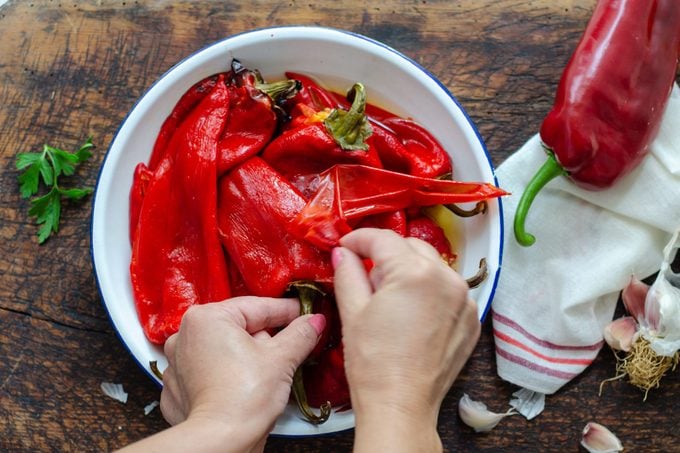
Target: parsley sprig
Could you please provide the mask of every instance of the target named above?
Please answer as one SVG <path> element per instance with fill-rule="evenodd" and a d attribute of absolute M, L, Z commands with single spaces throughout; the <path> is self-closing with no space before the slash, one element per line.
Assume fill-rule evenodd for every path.
<path fill-rule="evenodd" d="M 16 168 L 24 171 L 18 176 L 22 198 L 29 198 L 37 194 L 41 181 L 50 190 L 47 194 L 31 198 L 30 215 L 36 217 L 38 225 L 41 225 L 38 232 L 38 242 L 41 244 L 47 240 L 52 233 L 58 232 L 61 210 L 62 199 L 79 200 L 92 193 L 92 188 L 63 188 L 58 185 L 58 178 L 62 175 L 68 176 L 73 174 L 77 166 L 92 156 L 91 150 L 94 146 L 89 138 L 77 151 L 73 153 L 44 144 L 42 152 L 34 152 L 18 153 L 16 161 Z"/>

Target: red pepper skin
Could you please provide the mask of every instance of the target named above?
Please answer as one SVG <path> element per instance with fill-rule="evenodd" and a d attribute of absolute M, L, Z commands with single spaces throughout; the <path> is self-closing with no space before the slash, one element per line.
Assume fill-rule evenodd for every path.
<path fill-rule="evenodd" d="M 204 97 L 210 93 L 217 83 L 218 79 L 218 75 L 214 75 L 206 78 L 193 85 L 180 99 L 162 125 L 156 140 L 149 162 L 148 167 L 151 171 L 155 170 L 162 159 L 172 135 L 179 125 Z"/>
<path fill-rule="evenodd" d="M 420 239 L 428 243 L 433 246 L 448 265 L 452 265 L 457 260 L 457 255 L 452 252 L 452 247 L 443 230 L 429 217 L 421 216 L 408 221 L 407 228 L 407 237 L 412 237 Z"/>
<path fill-rule="evenodd" d="M 318 122 L 284 132 L 272 141 L 265 149 L 261 157 L 296 186 L 299 191 L 307 198 L 315 192 L 318 186 L 318 175 L 327 170 L 335 164 L 359 164 L 381 168 L 382 164 L 375 150 L 371 146 L 367 151 L 361 150 L 345 150 L 340 147 L 326 129 L 323 123 Z"/>
<path fill-rule="evenodd" d="M 340 238 L 352 230 L 349 221 L 371 215 L 403 209 L 441 204 L 472 202 L 499 197 L 508 194 L 501 189 L 486 183 L 471 183 L 440 179 L 422 178 L 382 169 L 358 165 L 336 165 L 321 175 L 321 182 L 316 193 L 296 217 L 290 227 L 291 231 L 323 250 L 329 250 L 336 246 Z"/>
<path fill-rule="evenodd" d="M 252 295 L 276 297 L 283 295 L 290 283 L 302 280 L 312 281 L 331 285 L 333 272 L 328 254 L 293 236 L 288 231 L 288 225 L 306 204 L 305 199 L 291 184 L 263 160 L 257 157 L 252 157 L 232 170 L 220 179 L 217 213 L 221 241 L 239 271 Z"/>
<path fill-rule="evenodd" d="M 525 231 L 524 224 L 529 209 L 537 193 L 554 177 L 565 175 L 577 185 L 589 190 L 606 189 L 635 168 L 648 152 L 649 145 L 657 133 L 676 74 L 680 44 L 680 8 L 677 0 L 599 0 L 585 31 L 560 79 L 554 105 L 541 125 L 540 135 L 544 145 L 548 150 L 548 159 L 528 184 L 519 202 L 514 221 L 516 241 L 525 246 L 533 245 L 535 238 Z"/>
<path fill-rule="evenodd" d="M 560 164 L 575 183 L 588 189 L 599 189 L 608 187 L 635 167 L 647 153 L 649 144 L 657 132 L 675 78 L 680 42 L 680 6 L 676 0 L 635 1 L 625 0 L 601 1 L 597 5 L 586 29 L 560 80 L 554 107 L 543 121 L 540 132 L 543 143 L 552 150 Z"/>
<path fill-rule="evenodd" d="M 217 232 L 216 211 L 217 200 L 216 147 L 228 113 L 227 104 L 229 92 L 221 78 L 213 89 L 187 116 L 173 135 L 145 190 L 137 226 L 130 267 L 132 285 L 137 311 L 146 336 L 152 343 L 161 344 L 178 329 L 184 312 L 190 305 L 222 300 L 230 296 L 227 265 Z"/>

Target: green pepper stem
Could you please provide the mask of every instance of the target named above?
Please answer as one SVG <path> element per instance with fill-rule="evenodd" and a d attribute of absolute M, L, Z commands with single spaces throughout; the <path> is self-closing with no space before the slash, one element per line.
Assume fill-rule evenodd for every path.
<path fill-rule="evenodd" d="M 294 96 L 301 89 L 301 83 L 296 80 L 291 79 L 269 83 L 257 82 L 255 84 L 255 88 L 269 96 L 275 103 L 285 99 L 289 99 Z"/>
<path fill-rule="evenodd" d="M 372 128 L 365 114 L 367 99 L 364 86 L 360 83 L 355 83 L 347 97 L 353 98 L 351 107 L 348 111 L 337 108 L 331 112 L 324 122 L 325 127 L 339 146 L 345 150 L 368 150 L 368 145 L 365 141 L 372 133 Z"/>
<path fill-rule="evenodd" d="M 314 413 L 308 403 L 303 378 L 303 364 L 296 369 L 293 380 L 292 389 L 293 395 L 296 401 L 298 408 L 307 421 L 315 425 L 321 424 L 327 421 L 331 413 L 331 403 L 327 402 L 321 405 L 319 416 Z M 316 298 L 324 294 L 322 290 L 317 285 L 312 282 L 301 281 L 293 283 L 289 286 L 297 292 L 300 303 L 300 315 L 313 314 L 313 303 Z"/>
<path fill-rule="evenodd" d="M 520 245 L 527 246 L 531 246 L 535 241 L 535 236 L 525 231 L 525 223 L 527 214 L 538 192 L 551 180 L 561 175 L 566 175 L 567 173 L 557 161 L 552 153 L 548 153 L 548 159 L 530 180 L 521 197 L 517 207 L 514 219 L 514 232 L 516 239 Z"/>
<path fill-rule="evenodd" d="M 475 207 L 469 210 L 464 209 L 454 204 L 446 204 L 445 207 L 458 216 L 465 218 L 474 216 L 478 214 L 485 214 L 488 209 L 488 205 L 486 200 L 476 203 Z"/>
<path fill-rule="evenodd" d="M 314 413 L 308 403 L 304 386 L 302 367 L 299 367 L 294 374 L 292 390 L 299 409 L 306 419 L 309 422 L 315 425 L 321 424 L 327 421 L 331 413 L 331 405 L 329 401 L 321 405 L 319 415 Z"/>

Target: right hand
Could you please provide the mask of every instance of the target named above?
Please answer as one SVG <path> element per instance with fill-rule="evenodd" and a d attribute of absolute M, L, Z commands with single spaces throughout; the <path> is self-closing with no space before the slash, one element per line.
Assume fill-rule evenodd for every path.
<path fill-rule="evenodd" d="M 346 372 L 357 422 L 357 443 L 361 446 L 361 435 L 368 430 L 362 424 L 369 425 L 373 431 L 391 422 L 384 417 L 392 416 L 407 429 L 426 429 L 433 441 L 441 447 L 436 431 L 436 422 L 441 403 L 472 351 L 481 333 L 476 304 L 468 297 L 467 283 L 442 260 L 438 252 L 428 244 L 415 238 L 403 238 L 391 231 L 366 228 L 353 231 L 341 239 L 340 246 L 332 251 L 335 270 L 335 292 L 342 322 Z M 370 273 L 366 273 L 362 258 L 369 258 L 375 263 Z M 407 444 L 399 443 L 401 449 L 408 450 Z"/>

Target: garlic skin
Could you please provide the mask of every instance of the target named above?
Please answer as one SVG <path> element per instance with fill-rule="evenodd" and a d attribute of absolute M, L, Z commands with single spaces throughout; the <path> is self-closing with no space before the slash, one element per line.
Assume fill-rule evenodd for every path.
<path fill-rule="evenodd" d="M 638 326 L 634 317 L 630 316 L 624 316 L 624 317 L 614 320 L 606 326 L 603 333 L 605 341 L 612 349 L 626 352 L 630 351 L 632 345 L 637 336 Z"/>
<path fill-rule="evenodd" d="M 627 312 L 638 322 L 642 321 L 645 317 L 645 301 L 649 290 L 649 286 L 634 276 L 632 276 L 629 282 L 624 288 L 622 292 L 622 300 Z"/>
<path fill-rule="evenodd" d="M 494 428 L 504 417 L 516 414 L 515 410 L 511 409 L 504 413 L 496 413 L 488 410 L 486 404 L 471 399 L 468 395 L 464 393 L 458 404 L 459 414 L 462 421 L 467 425 L 473 428 L 477 432 L 487 432 Z"/>
<path fill-rule="evenodd" d="M 645 320 L 640 323 L 642 336 L 649 341 L 652 348 L 658 355 L 670 357 L 680 350 L 680 274 L 673 271 L 671 264 L 680 247 L 680 230 L 677 230 L 664 250 L 664 258 L 657 278 L 650 288 L 645 300 Z"/>
<path fill-rule="evenodd" d="M 615 453 L 623 450 L 623 444 L 609 429 L 598 423 L 591 422 L 587 423 L 582 432 L 581 444 L 589 453 Z"/>

